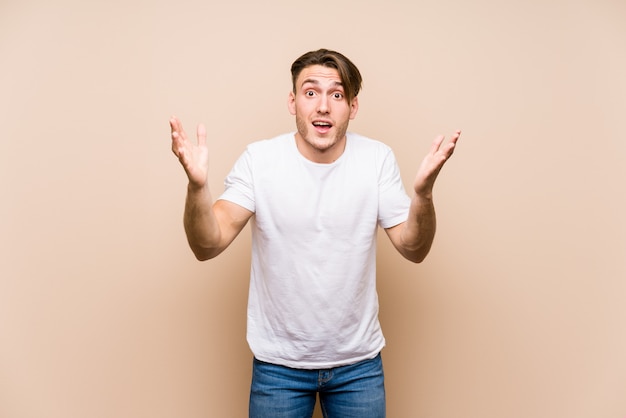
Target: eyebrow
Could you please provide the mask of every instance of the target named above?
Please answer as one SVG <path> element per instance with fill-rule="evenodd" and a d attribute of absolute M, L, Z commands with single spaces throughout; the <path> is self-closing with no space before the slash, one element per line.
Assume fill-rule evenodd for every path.
<path fill-rule="evenodd" d="M 303 86 L 309 83 L 311 84 L 318 85 L 321 83 L 317 80 L 315 79 L 305 79 L 302 84 L 301 86 Z M 332 83 L 336 86 L 344 87 L 343 86 L 343 84 L 344 83 L 335 81 L 335 82 Z"/>

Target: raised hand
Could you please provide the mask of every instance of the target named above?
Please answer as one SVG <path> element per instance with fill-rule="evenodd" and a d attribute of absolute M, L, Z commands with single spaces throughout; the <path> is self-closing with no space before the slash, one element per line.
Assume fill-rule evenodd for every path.
<path fill-rule="evenodd" d="M 199 124 L 197 128 L 197 144 L 188 139 L 186 134 L 179 119 L 173 116 L 169 121 L 171 129 L 172 150 L 182 165 L 188 177 L 191 186 L 199 188 L 204 187 L 207 182 L 209 157 L 209 153 L 206 144 L 206 130 L 203 124 Z"/>
<path fill-rule="evenodd" d="M 449 141 L 444 145 L 444 135 L 438 136 L 433 142 L 430 151 L 423 160 L 419 168 L 414 184 L 414 189 L 417 196 L 425 198 L 432 198 L 432 193 L 435 181 L 441 169 L 445 163 L 453 153 L 457 142 L 462 131 L 458 130 L 453 135 Z"/>

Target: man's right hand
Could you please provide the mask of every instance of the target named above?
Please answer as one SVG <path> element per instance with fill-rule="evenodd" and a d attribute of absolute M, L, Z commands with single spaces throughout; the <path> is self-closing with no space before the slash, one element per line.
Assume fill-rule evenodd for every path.
<path fill-rule="evenodd" d="M 172 150 L 182 165 L 188 177 L 190 186 L 196 188 L 203 188 L 207 183 L 209 159 L 209 153 L 206 144 L 206 130 L 203 124 L 199 124 L 197 130 L 197 144 L 192 143 L 188 138 L 179 119 L 173 116 L 170 120 L 172 146 Z"/>

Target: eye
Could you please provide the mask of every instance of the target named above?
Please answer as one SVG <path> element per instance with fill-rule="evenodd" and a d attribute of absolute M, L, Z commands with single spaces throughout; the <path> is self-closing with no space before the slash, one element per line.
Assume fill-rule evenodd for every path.
<path fill-rule="evenodd" d="M 305 96 L 309 97 L 313 97 L 315 94 L 315 92 L 311 90 L 309 90 L 305 92 Z"/>
<path fill-rule="evenodd" d="M 343 99 L 344 95 L 343 94 L 339 92 L 335 92 L 333 95 L 334 98 L 339 100 Z"/>

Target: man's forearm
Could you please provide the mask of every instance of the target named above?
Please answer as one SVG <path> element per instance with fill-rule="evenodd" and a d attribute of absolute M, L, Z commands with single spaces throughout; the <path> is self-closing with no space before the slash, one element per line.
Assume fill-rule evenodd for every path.
<path fill-rule="evenodd" d="M 429 252 L 434 239 L 436 227 L 436 218 L 434 205 L 432 197 L 425 198 L 416 196 L 412 199 L 408 218 L 404 225 L 401 236 L 401 247 L 400 251 L 405 258 L 417 263 L 423 261 Z"/>
<path fill-rule="evenodd" d="M 220 239 L 220 229 L 213 208 L 213 201 L 209 190 L 207 186 L 199 188 L 189 185 L 187 193 L 184 216 L 184 226 L 189 245 L 198 260 L 206 260 L 216 255 L 215 250 L 219 247 Z"/>
<path fill-rule="evenodd" d="M 453 153 L 461 132 L 457 130 L 448 143 L 443 145 L 444 136 L 440 135 L 434 140 L 430 151 L 423 160 L 418 171 L 413 187 L 415 194 L 411 202 L 409 217 L 406 222 L 398 226 L 398 231 L 389 231 L 395 246 L 405 258 L 418 263 L 424 260 L 430 250 L 435 236 L 436 224 L 435 210 L 432 197 L 433 186 L 440 170 Z"/>

